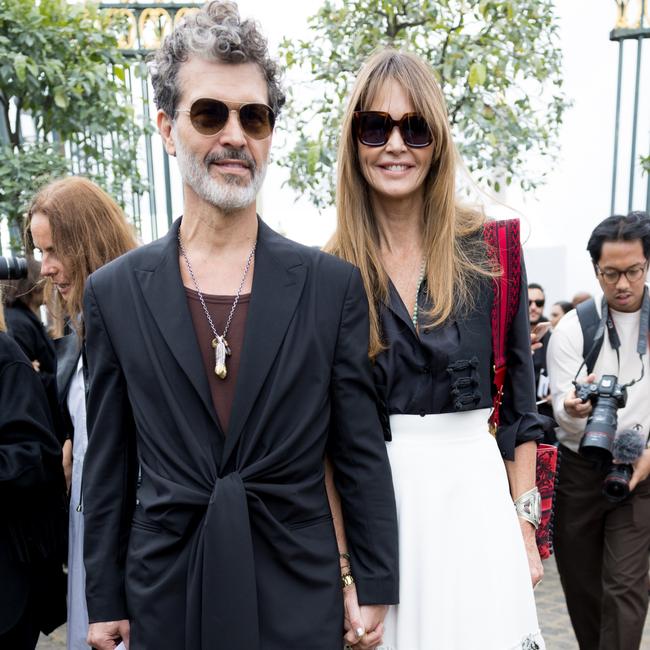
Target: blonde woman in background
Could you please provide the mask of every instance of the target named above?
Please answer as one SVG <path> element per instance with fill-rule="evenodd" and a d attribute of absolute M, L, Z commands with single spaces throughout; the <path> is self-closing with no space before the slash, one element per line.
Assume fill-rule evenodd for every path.
<path fill-rule="evenodd" d="M 57 376 L 59 399 L 69 437 L 64 446 L 64 464 L 72 464 L 70 498 L 68 572 L 68 650 L 87 650 L 88 621 L 85 594 L 85 572 L 83 562 L 83 520 L 81 487 L 83 461 L 87 445 L 85 367 L 83 350 L 84 334 L 82 307 L 83 290 L 87 278 L 92 272 L 136 246 L 134 234 L 121 209 L 109 195 L 88 179 L 73 176 L 56 181 L 41 189 L 33 199 L 29 209 L 27 228 L 28 243 L 42 252 L 41 274 L 47 279 L 46 288 L 48 303 L 56 315 L 65 319 L 75 334 L 57 341 Z"/>
<path fill-rule="evenodd" d="M 337 229 L 329 250 L 360 268 L 368 296 L 371 321 L 370 350 L 395 487 L 400 533 L 400 604 L 389 609 L 384 624 L 364 618 L 364 608 L 356 609 L 349 592 L 346 597 L 347 642 L 362 649 L 378 647 L 393 650 L 506 650 L 543 648 L 532 590 L 543 574 L 531 521 L 518 518 L 512 501 L 529 499 L 535 484 L 536 441 L 543 436 L 536 409 L 529 335 L 525 273 L 522 278 L 520 304 L 509 333 L 508 368 L 500 427 L 496 438 L 490 435 L 487 422 L 492 402 L 491 311 L 495 270 L 489 262 L 483 235 L 483 212 L 462 207 L 456 196 L 457 153 L 451 137 L 444 99 L 431 68 L 421 58 L 388 49 L 372 56 L 360 70 L 344 117 L 338 158 Z M 347 553 L 344 532 L 338 527 L 340 552 Z M 353 634 L 360 618 L 364 635 Z"/>

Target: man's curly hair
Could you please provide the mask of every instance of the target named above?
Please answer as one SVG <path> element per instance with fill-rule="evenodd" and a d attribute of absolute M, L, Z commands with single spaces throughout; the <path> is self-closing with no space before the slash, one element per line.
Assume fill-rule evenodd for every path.
<path fill-rule="evenodd" d="M 150 57 L 149 62 L 156 106 L 173 119 L 176 111 L 180 94 L 177 77 L 181 65 L 194 55 L 205 60 L 237 64 L 242 63 L 256 63 L 267 81 L 269 104 L 277 117 L 286 99 L 280 82 L 281 72 L 279 66 L 269 56 L 266 40 L 258 28 L 257 23 L 251 20 L 241 21 L 237 4 L 228 0 L 213 0 L 203 6 L 199 12 L 189 15 L 176 26 L 170 35 L 166 37 L 161 47 Z"/>

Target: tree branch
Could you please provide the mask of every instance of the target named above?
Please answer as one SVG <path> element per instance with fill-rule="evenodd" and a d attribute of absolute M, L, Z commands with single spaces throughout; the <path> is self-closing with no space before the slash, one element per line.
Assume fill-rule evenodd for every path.
<path fill-rule="evenodd" d="M 10 137 L 12 145 L 17 148 L 20 144 L 20 136 L 21 138 L 20 130 L 22 103 L 21 99 L 17 99 L 16 105 L 15 127 L 13 133 L 10 129 Z"/>
<path fill-rule="evenodd" d="M 9 101 L 4 92 L 0 92 L 0 102 L 2 105 L 2 116 L 9 139 L 8 145 L 12 143 L 11 134 L 11 126 L 9 114 Z"/>
<path fill-rule="evenodd" d="M 452 33 L 459 31 L 463 27 L 464 23 L 464 16 L 461 12 L 458 23 L 447 31 L 447 32 L 439 58 L 437 67 L 441 69 L 441 78 L 440 82 L 443 87 L 445 86 L 447 81 L 442 70 L 446 55 L 447 50 L 450 43 Z"/>

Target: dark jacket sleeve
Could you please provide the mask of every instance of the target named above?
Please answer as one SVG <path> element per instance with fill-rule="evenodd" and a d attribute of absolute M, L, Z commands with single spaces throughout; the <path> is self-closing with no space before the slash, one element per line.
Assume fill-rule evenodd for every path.
<path fill-rule="evenodd" d="M 6 317 L 9 333 L 17 343 L 30 361 L 39 361 L 40 365 L 38 376 L 44 386 L 53 420 L 54 432 L 62 445 L 66 437 L 62 420 L 59 410 L 56 377 L 56 359 L 53 342 L 36 316 L 26 306 L 15 306 L 6 310 Z"/>
<path fill-rule="evenodd" d="M 52 430 L 52 422 L 43 386 L 28 360 L 16 344 L 5 335 L 0 335 L 0 524 L 7 528 L 15 556 L 22 562 L 32 562 L 63 552 L 66 542 L 67 520 L 64 477 L 61 462 L 61 448 Z"/>
<path fill-rule="evenodd" d="M 391 473 L 376 403 L 376 398 L 370 363 L 367 355 L 369 330 L 367 300 L 358 270 L 354 269 L 351 275 L 342 311 L 332 375 L 332 427 L 328 451 L 334 470 L 334 480 L 341 498 L 344 522 L 353 573 L 355 577 L 359 602 L 363 604 L 390 604 L 398 602 L 398 545 L 395 501 Z"/>
<path fill-rule="evenodd" d="M 61 449 L 52 431 L 52 420 L 43 386 L 26 357 L 22 357 L 4 364 L 0 371 L 0 492 L 34 487 L 42 484 L 52 478 L 53 468 L 59 468 L 61 461 Z"/>
<path fill-rule="evenodd" d="M 537 413 L 535 381 L 531 348 L 527 296 L 527 279 L 522 255 L 521 283 L 519 305 L 508 334 L 507 345 L 507 370 L 505 382 L 500 424 L 497 435 L 497 439 L 503 458 L 513 461 L 515 446 L 525 442 L 542 440 L 544 426 L 552 426 L 552 422 Z"/>
<path fill-rule="evenodd" d="M 87 414 L 88 442 L 83 471 L 83 505 L 85 525 L 84 548 L 84 562 L 86 570 L 86 595 L 90 622 L 128 619 L 124 587 L 125 559 L 131 518 L 135 496 L 132 468 L 135 433 L 132 413 L 124 377 L 117 359 L 94 292 L 93 279 L 89 277 L 84 297 L 84 320 L 86 331 L 86 348 L 89 376 L 89 385 Z"/>

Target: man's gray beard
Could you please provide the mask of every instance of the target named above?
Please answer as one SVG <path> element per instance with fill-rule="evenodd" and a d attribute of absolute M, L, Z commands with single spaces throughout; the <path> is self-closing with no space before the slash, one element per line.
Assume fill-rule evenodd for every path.
<path fill-rule="evenodd" d="M 254 203 L 263 183 L 267 169 L 266 162 L 258 168 L 250 155 L 235 149 L 228 149 L 219 154 L 210 154 L 201 162 L 184 147 L 179 138 L 175 139 L 177 161 L 182 179 L 200 198 L 225 212 L 233 212 L 247 207 Z M 209 174 L 209 164 L 221 159 L 233 159 L 246 161 L 249 165 L 251 180 L 247 181 L 238 176 L 225 174 L 217 179 Z"/>

